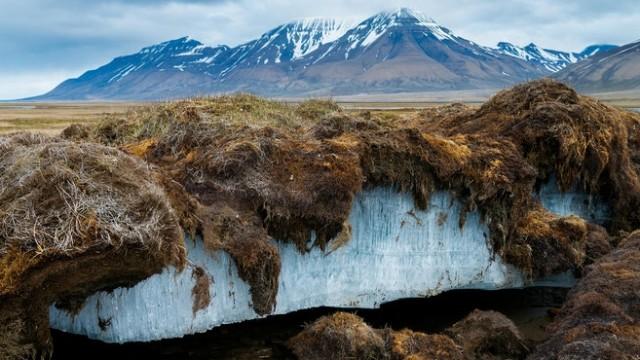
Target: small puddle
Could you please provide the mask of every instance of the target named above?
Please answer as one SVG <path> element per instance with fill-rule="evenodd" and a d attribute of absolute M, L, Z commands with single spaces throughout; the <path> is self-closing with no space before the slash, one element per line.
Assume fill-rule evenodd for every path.
<path fill-rule="evenodd" d="M 90 358 L 95 359 L 128 359 L 141 358 L 159 360 L 252 359 L 294 359 L 286 347 L 286 341 L 302 330 L 305 324 L 311 323 L 321 316 L 341 310 L 330 308 L 320 308 L 219 327 L 203 334 L 192 335 L 179 339 L 166 340 L 147 343 L 107 344 L 80 336 L 54 331 L 54 359 Z M 499 311 L 514 321 L 525 337 L 535 342 L 545 339 L 544 327 L 551 321 L 548 310 L 555 307 L 560 307 L 569 289 L 549 288 L 529 288 L 525 289 L 491 291 L 473 290 L 459 290 L 447 292 L 430 298 L 400 300 L 383 305 L 379 310 L 342 310 L 356 313 L 374 328 L 390 327 L 397 330 L 405 328 L 430 333 L 440 332 L 463 318 L 474 309 Z"/>

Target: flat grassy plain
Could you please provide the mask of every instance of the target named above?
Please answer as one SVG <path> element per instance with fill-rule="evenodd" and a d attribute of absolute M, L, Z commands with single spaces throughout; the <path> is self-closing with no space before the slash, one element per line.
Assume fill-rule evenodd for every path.
<path fill-rule="evenodd" d="M 90 124 L 98 121 L 108 114 L 123 114 L 130 110 L 151 104 L 149 103 L 117 102 L 79 102 L 57 103 L 18 103 L 0 102 L 0 134 L 4 134 L 22 131 L 28 131 L 41 133 L 49 135 L 56 135 L 68 126 L 75 123 Z M 413 99 L 406 101 L 397 101 L 395 97 L 391 101 L 382 101 L 378 99 L 370 101 L 337 100 L 338 104 L 348 111 L 361 111 L 366 110 L 386 112 L 407 112 L 417 109 L 422 109 L 452 103 L 448 101 L 421 101 Z M 602 100 L 616 106 L 632 109 L 640 109 L 640 96 L 636 99 L 625 98 L 621 99 L 602 97 Z M 473 106 L 479 106 L 484 102 L 476 99 L 471 99 L 465 104 Z M 294 100 L 284 101 L 292 104 L 299 102 Z"/>
<path fill-rule="evenodd" d="M 0 134 L 3 134 L 22 131 L 30 131 L 53 135 L 58 133 L 68 126 L 74 123 L 79 123 L 90 124 L 99 120 L 107 114 L 113 114 L 124 113 L 131 109 L 143 105 L 138 103 L 88 103 L 0 103 Z"/>

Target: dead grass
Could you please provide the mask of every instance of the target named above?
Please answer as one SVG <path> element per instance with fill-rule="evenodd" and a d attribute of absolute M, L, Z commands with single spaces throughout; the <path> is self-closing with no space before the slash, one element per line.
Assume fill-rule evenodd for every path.
<path fill-rule="evenodd" d="M 2 332 L 3 336 L 16 336 L 21 339 L 14 347 L 35 347 L 39 351 L 47 351 L 50 344 L 48 329 L 48 306 L 53 302 L 69 297 L 82 297 L 104 288 L 135 283 L 171 264 L 180 267 L 184 265 L 185 255 L 182 230 L 164 191 L 154 182 L 154 174 L 145 163 L 116 149 L 89 143 L 75 143 L 25 133 L 0 137 L 0 322 L 25 324 L 17 335 Z M 23 351 L 14 349 L 0 349 L 0 357 L 4 356 L 4 351 Z"/>
<path fill-rule="evenodd" d="M 319 360 L 340 359 L 353 359 L 424 360 L 449 359 L 456 360 L 463 360 L 462 350 L 452 339 L 445 335 L 431 335 L 408 330 L 394 331 L 388 328 L 380 330 L 372 328 L 356 315 L 342 312 L 338 312 L 332 315 L 322 317 L 306 327 L 303 331 L 288 341 L 288 346 L 299 359 Z"/>
<path fill-rule="evenodd" d="M 502 314 L 494 311 L 482 311 L 476 309 L 464 318 L 446 330 L 447 334 L 462 347 L 466 359 L 472 360 L 477 359 L 524 359 L 530 351 L 529 346 L 520 332 L 513 322 L 508 318 Z"/>
<path fill-rule="evenodd" d="M 549 327 L 550 336 L 548 340 L 538 347 L 531 359 L 634 359 L 640 352 L 640 308 L 638 298 L 638 289 L 640 285 L 640 232 L 636 231 L 623 240 L 619 247 L 588 268 L 586 275 L 571 292 L 558 317 Z"/>
<path fill-rule="evenodd" d="M 386 358 L 385 341 L 376 331 L 363 322 L 361 318 L 352 314 L 339 312 L 333 315 L 320 318 L 295 337 L 291 339 L 288 343 L 294 354 L 300 359 L 316 360 L 335 359 L 366 359 L 370 360 Z"/>

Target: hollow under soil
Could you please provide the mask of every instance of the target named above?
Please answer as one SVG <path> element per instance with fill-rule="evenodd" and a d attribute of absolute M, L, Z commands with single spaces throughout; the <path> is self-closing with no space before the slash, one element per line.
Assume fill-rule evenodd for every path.
<path fill-rule="evenodd" d="M 218 327 L 206 333 L 187 336 L 183 338 L 144 343 L 108 344 L 53 330 L 54 350 L 53 359 L 152 359 L 156 360 L 211 359 L 295 359 L 285 346 L 287 340 L 302 330 L 305 324 L 311 323 L 321 316 L 337 312 L 336 308 L 319 308 Z M 541 342 L 545 336 L 544 328 L 552 319 L 553 309 L 561 307 L 569 289 L 542 287 L 491 291 L 479 290 L 454 290 L 428 298 L 399 300 L 385 304 L 379 309 L 370 310 L 360 309 L 345 310 L 356 313 L 370 325 L 376 328 L 390 327 L 396 330 L 407 328 L 428 333 L 438 333 L 460 320 L 475 309 L 494 310 L 503 313 L 515 323 L 526 338 L 533 342 Z"/>

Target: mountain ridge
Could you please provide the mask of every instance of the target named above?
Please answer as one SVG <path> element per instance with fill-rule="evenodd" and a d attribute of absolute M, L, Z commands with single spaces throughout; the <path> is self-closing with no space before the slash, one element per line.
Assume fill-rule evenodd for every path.
<path fill-rule="evenodd" d="M 550 65 L 549 57 L 531 55 L 537 47 L 523 50 L 528 56 L 518 56 L 518 48 L 510 44 L 514 51 L 508 53 L 505 49 L 485 47 L 463 38 L 421 13 L 407 8 L 401 8 L 394 11 L 381 12 L 356 24 L 332 19 L 313 18 L 293 21 L 278 26 L 264 33 L 259 37 L 234 47 L 224 45 L 208 46 L 187 36 L 146 47 L 137 53 L 118 57 L 101 67 L 86 72 L 77 78 L 66 80 L 48 93 L 30 99 L 47 100 L 144 99 L 159 99 L 242 91 L 252 92 L 263 95 L 345 95 L 370 92 L 398 92 L 432 90 L 454 90 L 500 88 L 519 82 L 553 74 L 553 70 L 565 67 L 555 63 Z M 545 49 L 544 52 L 555 51 L 556 56 L 567 53 Z M 572 55 L 567 55 L 563 61 L 568 62 Z"/>
<path fill-rule="evenodd" d="M 591 92 L 611 92 L 635 90 L 640 90 L 640 40 L 609 51 L 597 54 L 581 62 L 568 67 L 562 71 L 554 74 L 555 78 L 569 84 L 582 91 Z"/>

